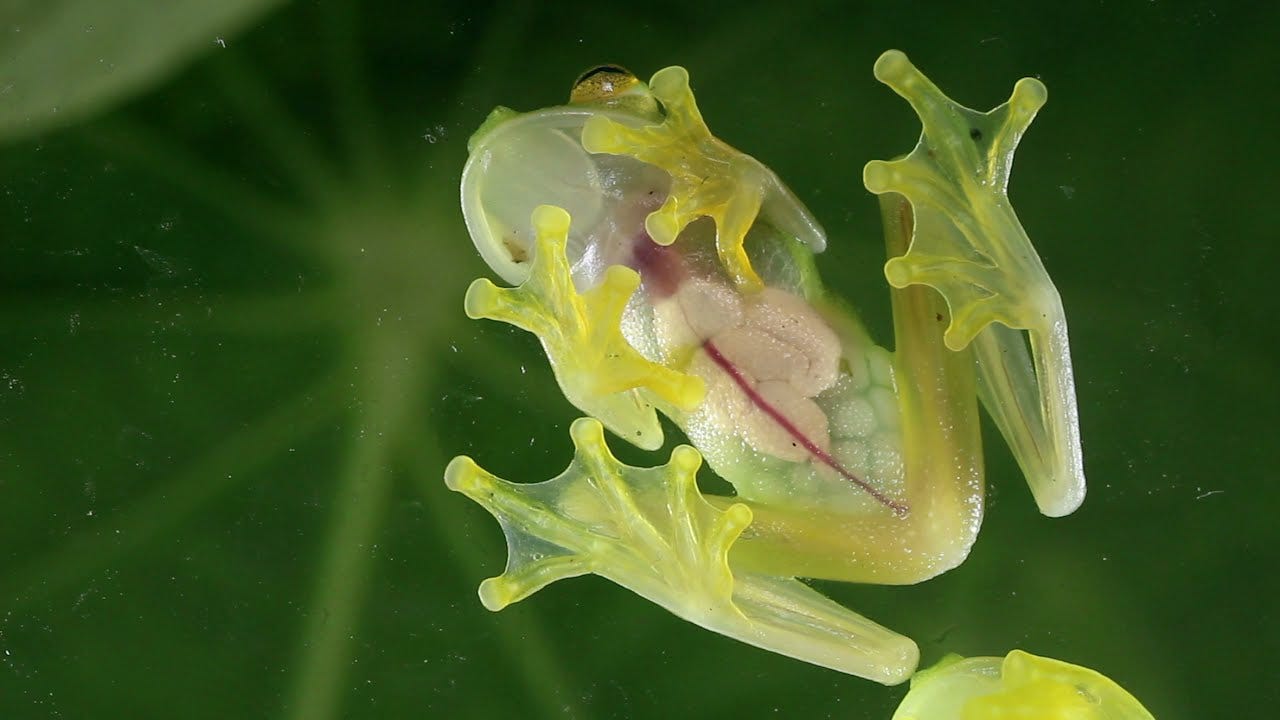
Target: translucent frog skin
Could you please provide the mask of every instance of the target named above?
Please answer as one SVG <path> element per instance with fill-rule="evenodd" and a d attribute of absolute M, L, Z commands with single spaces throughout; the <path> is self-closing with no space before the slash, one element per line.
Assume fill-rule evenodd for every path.
<path fill-rule="evenodd" d="M 1091 669 L 1014 649 L 1004 658 L 989 657 L 967 658 L 949 656 L 933 667 L 919 672 L 911 680 L 911 688 L 891 720 L 1006 720 L 1014 718 L 1032 718 L 1043 720 L 1153 720 L 1153 716 L 1131 695 L 1112 680 Z"/>
<path fill-rule="evenodd" d="M 574 460 L 562 475 L 537 484 L 508 484 L 461 456 L 446 468 L 446 484 L 481 504 L 500 521 L 510 546 L 506 571 L 479 588 L 483 604 L 495 611 L 561 578 L 596 572 L 696 623 L 772 651 L 892 685 L 910 677 L 919 658 L 915 643 L 818 595 L 796 577 L 890 584 L 918 583 L 962 563 L 976 537 L 984 508 L 978 401 L 985 406 L 1012 449 L 1044 515 L 1063 516 L 1079 506 L 1085 491 L 1065 320 L 1059 297 L 1004 194 L 1015 147 L 1047 95 L 1033 78 L 1018 82 L 1009 101 L 985 114 L 952 103 L 898 51 L 888 51 L 875 64 L 875 76 L 912 104 L 925 127 L 917 147 L 903 159 L 866 165 L 864 185 L 881 197 L 897 347 L 892 352 L 875 344 L 851 310 L 824 290 L 813 259 L 827 243 L 820 225 L 770 169 L 712 136 L 702 119 L 682 67 L 664 68 L 646 85 L 619 68 L 603 68 L 579 80 L 569 104 L 520 115 L 500 107 L 473 137 L 462 183 L 462 204 L 471 236 L 490 267 L 514 289 L 477 279 L 464 300 L 468 316 L 508 322 L 538 335 L 566 398 L 589 416 L 573 423 Z M 620 465 L 605 444 L 603 428 L 644 449 L 657 450 L 664 441 L 659 411 L 690 438 L 659 468 Z M 703 496 L 694 478 L 703 460 L 737 490 L 733 497 Z"/>

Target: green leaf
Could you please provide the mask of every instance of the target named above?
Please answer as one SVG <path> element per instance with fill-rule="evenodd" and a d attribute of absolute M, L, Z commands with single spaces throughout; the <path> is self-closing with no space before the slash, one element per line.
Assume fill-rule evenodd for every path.
<path fill-rule="evenodd" d="M 69 124 L 142 91 L 170 75 L 203 52 L 225 47 L 226 39 L 278 4 L 282 0 L 111 0 L 0 0 L 0 142 Z"/>

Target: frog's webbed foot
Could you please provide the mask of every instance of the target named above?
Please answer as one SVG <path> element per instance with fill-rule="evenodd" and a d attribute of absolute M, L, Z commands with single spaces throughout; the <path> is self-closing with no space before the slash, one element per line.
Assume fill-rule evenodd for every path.
<path fill-rule="evenodd" d="M 832 602 L 797 580 L 733 572 L 729 564 L 729 550 L 753 519 L 751 509 L 737 502 L 718 510 L 699 493 L 695 478 L 702 456 L 688 445 L 675 448 L 667 465 L 654 468 L 623 466 L 607 449 L 599 421 L 583 418 L 572 424 L 575 458 L 561 476 L 536 484 L 509 484 L 478 467 L 470 458 L 456 457 L 445 471 L 446 484 L 482 505 L 499 520 L 509 545 L 506 572 L 481 584 L 480 599 L 493 611 L 524 598 L 555 580 L 592 572 L 628 588 L 685 619 L 722 634 L 779 653 L 888 684 L 904 681 L 914 669 L 918 654 L 914 643 Z"/>
<path fill-rule="evenodd" d="M 1109 720 L 1153 720 L 1153 716 L 1133 696 L 1112 680 L 1091 669 L 1050 658 L 1037 656 L 1015 649 L 1004 658 L 990 657 L 961 658 L 952 654 L 931 668 L 921 671 L 912 678 L 911 689 L 893 716 L 893 720 L 997 720 L 1001 718 L 1057 718 Z"/>
<path fill-rule="evenodd" d="M 622 266 L 609 267 L 599 285 L 581 294 L 574 286 L 566 254 L 569 214 L 560 208 L 546 205 L 534 209 L 535 252 L 528 279 L 517 288 L 499 288 L 487 279 L 475 280 L 466 292 L 465 307 L 468 317 L 501 320 L 538 335 L 564 394 L 577 407 L 602 421 L 614 432 L 645 449 L 658 449 L 664 440 L 653 405 L 645 398 L 645 391 L 676 408 L 691 409 L 701 401 L 705 391 L 702 380 L 647 360 L 629 344 L 621 331 L 621 315 L 640 280 L 636 272 Z"/>
<path fill-rule="evenodd" d="M 873 161 L 864 168 L 864 185 L 875 194 L 899 193 L 911 201 L 915 230 L 908 253 L 885 263 L 885 276 L 895 288 L 919 283 L 936 288 L 950 307 L 951 320 L 943 338 L 948 348 L 958 351 L 973 343 L 982 399 L 1016 455 L 1043 513 L 1056 516 L 1070 513 L 1082 502 L 1085 491 L 1074 386 L 1064 312 L 1057 292 L 1005 195 L 1015 147 L 1048 95 L 1042 83 L 1027 77 L 1017 83 L 1008 102 L 984 114 L 952 102 L 898 50 L 883 53 L 875 65 L 875 76 L 908 101 L 921 119 L 924 132 L 910 155 L 891 162 Z M 1028 331 L 1030 356 L 1020 330 Z"/>
<path fill-rule="evenodd" d="M 702 216 L 713 218 L 717 229 L 717 250 L 727 273 L 741 289 L 756 290 L 763 284 L 750 263 L 743 242 L 765 199 L 777 181 L 762 164 L 714 137 L 699 112 L 684 67 L 667 67 L 654 75 L 650 83 L 651 92 L 662 103 L 666 116 L 661 124 L 633 128 L 602 116 L 593 117 L 584 124 L 582 143 L 587 152 L 626 155 L 656 166 L 670 174 L 673 183 L 664 204 L 646 218 L 646 232 L 659 244 L 670 245 L 691 222 Z"/>

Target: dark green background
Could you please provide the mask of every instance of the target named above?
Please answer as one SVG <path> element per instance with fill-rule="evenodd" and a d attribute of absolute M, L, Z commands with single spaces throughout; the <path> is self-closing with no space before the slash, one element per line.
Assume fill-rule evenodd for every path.
<path fill-rule="evenodd" d="M 998 104 L 1022 75 L 1041 77 L 1051 96 L 1019 150 L 1010 193 L 1062 296 L 1070 319 L 1090 494 L 1080 512 L 1059 521 L 1040 517 L 1005 448 L 988 432 L 989 517 L 970 559 L 956 571 L 914 588 L 821 585 L 841 602 L 918 640 L 927 664 L 946 653 L 1001 654 L 1016 647 L 1094 667 L 1124 684 L 1160 718 L 1254 717 L 1277 706 L 1277 443 L 1276 164 L 1274 89 L 1280 12 L 1165 2 L 1101 3 L 1045 13 L 1035 3 L 928 6 L 762 3 L 728 14 L 691 3 L 580 4 L 570 8 L 322 0 L 263 10 L 239 34 L 212 29 L 144 89 L 98 99 L 77 118 L 0 143 L 0 717 L 781 717 L 888 718 L 903 692 L 765 653 L 705 632 L 596 577 L 562 582 L 495 616 L 481 608 L 474 591 L 505 559 L 498 525 L 440 481 L 445 462 L 464 452 L 507 479 L 546 480 L 568 463 L 573 409 L 559 396 L 534 338 L 503 325 L 464 319 L 461 298 L 470 279 L 486 274 L 462 226 L 456 192 L 468 134 L 498 102 L 524 110 L 561 102 L 575 74 L 597 62 L 622 62 L 645 77 L 666 64 L 686 65 L 711 128 L 775 169 L 825 224 L 832 241 L 820 268 L 886 341 L 889 323 L 875 200 L 860 185 L 862 164 L 909 151 L 920 129 L 908 106 L 870 76 L 880 51 L 900 47 L 953 98 L 980 109 Z M 13 1 L 0 5 L 0 32 L 14 40 Z M 624 460 L 653 464 L 662 457 L 618 448 Z M 101 26 L 146 49 L 151 38 Z"/>

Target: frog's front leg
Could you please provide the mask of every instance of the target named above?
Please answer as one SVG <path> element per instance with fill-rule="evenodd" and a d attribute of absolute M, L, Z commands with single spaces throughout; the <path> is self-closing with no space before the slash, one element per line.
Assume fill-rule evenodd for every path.
<path fill-rule="evenodd" d="M 646 359 L 627 342 L 620 329 L 623 310 L 641 280 L 635 272 L 616 264 L 608 269 L 597 286 L 583 293 L 576 290 L 565 252 L 571 218 L 562 208 L 543 205 L 534 210 L 531 220 L 535 233 L 533 266 L 526 281 L 518 289 L 499 288 L 486 278 L 474 281 L 468 290 L 464 306 L 469 317 L 502 320 L 534 333 L 541 341 L 563 392 L 571 402 L 606 423 L 611 429 L 644 449 L 656 449 L 662 445 L 662 434 L 650 396 L 676 408 L 692 408 L 700 402 L 704 392 L 701 380 Z"/>
<path fill-rule="evenodd" d="M 663 169 L 671 176 L 672 186 L 663 204 L 646 218 L 645 228 L 650 238 L 661 246 L 671 246 L 690 223 L 703 216 L 715 222 L 717 252 L 730 279 L 743 291 L 757 291 L 764 285 L 748 257 L 744 240 L 763 206 L 781 230 L 805 239 L 815 252 L 825 248 L 825 236 L 819 224 L 791 194 L 773 172 L 752 157 L 738 151 L 711 133 L 697 107 L 685 68 L 671 67 L 658 71 L 649 82 L 652 93 L 665 110 L 665 119 L 660 124 L 634 127 L 600 115 L 589 119 L 583 126 L 582 145 L 588 152 L 630 156 Z"/>

